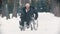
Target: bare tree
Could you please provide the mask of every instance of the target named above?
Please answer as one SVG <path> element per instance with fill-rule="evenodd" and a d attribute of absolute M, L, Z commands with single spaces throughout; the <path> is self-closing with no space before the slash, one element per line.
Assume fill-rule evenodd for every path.
<path fill-rule="evenodd" d="M 8 8 L 8 4 L 7 0 L 2 0 L 2 17 L 6 16 L 7 19 L 10 19 Z"/>
<path fill-rule="evenodd" d="M 60 17 L 59 5 L 57 2 L 57 0 L 50 0 L 52 1 L 51 4 L 51 8 L 52 14 L 53 12 L 55 16 Z"/>
<path fill-rule="evenodd" d="M 18 5 L 17 6 L 18 0 L 14 0 L 14 4 L 13 15 L 12 17 L 17 17 L 17 13 Z"/>
<path fill-rule="evenodd" d="M 2 17 L 6 16 L 5 15 L 5 7 L 4 9 L 5 5 L 4 0 L 2 0 Z"/>

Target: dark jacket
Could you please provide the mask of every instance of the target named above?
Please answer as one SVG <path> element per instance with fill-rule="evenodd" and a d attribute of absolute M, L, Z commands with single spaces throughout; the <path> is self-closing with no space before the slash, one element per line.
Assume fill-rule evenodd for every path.
<path fill-rule="evenodd" d="M 21 20 L 31 20 L 33 16 L 36 20 L 38 17 L 38 13 L 35 9 L 34 7 L 30 7 L 30 9 L 27 13 L 26 11 L 25 8 L 26 10 L 25 6 L 24 8 L 22 8 L 21 14 L 21 18 L 20 16 Z M 35 13 L 35 18 L 34 16 Z"/>

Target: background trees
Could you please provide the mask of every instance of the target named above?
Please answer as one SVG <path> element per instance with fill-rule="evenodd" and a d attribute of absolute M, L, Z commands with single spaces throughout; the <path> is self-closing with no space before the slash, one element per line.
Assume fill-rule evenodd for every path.
<path fill-rule="evenodd" d="M 17 13 L 21 12 L 19 11 L 22 7 L 24 7 L 27 2 L 29 2 L 31 4 L 31 6 L 35 7 L 35 8 L 37 8 L 38 12 L 51 12 L 54 13 L 55 15 L 59 15 L 60 16 L 60 10 L 57 9 L 60 9 L 60 8 L 56 8 L 56 7 L 60 7 L 60 0 L 0 0 L 0 12 L 2 14 L 2 17 L 6 16 L 7 17 L 9 16 L 9 14 L 11 14 L 12 13 L 13 15 L 12 17 L 17 17 Z M 7 5 L 7 8 L 6 8 L 6 5 Z M 56 9 L 55 8 L 56 8 Z M 57 11 L 56 10 L 57 10 Z M 8 15 L 7 15 L 8 14 Z"/>

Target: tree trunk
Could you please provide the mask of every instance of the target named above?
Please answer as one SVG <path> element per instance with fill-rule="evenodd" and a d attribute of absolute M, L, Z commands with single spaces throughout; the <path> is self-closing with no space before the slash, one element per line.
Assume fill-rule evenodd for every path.
<path fill-rule="evenodd" d="M 52 2 L 50 3 L 52 3 L 51 7 L 51 11 L 55 16 L 60 17 L 59 5 L 57 2 L 58 1 L 52 0 Z"/>
<path fill-rule="evenodd" d="M 4 0 L 2 0 L 2 17 L 6 16 L 5 15 L 5 5 Z"/>
<path fill-rule="evenodd" d="M 14 4 L 13 15 L 12 17 L 17 17 L 17 13 L 18 5 L 17 6 L 18 0 L 14 0 Z"/>

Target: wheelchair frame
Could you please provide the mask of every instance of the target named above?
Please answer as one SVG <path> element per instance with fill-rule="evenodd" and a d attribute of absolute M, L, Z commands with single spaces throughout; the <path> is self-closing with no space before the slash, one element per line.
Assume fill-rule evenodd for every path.
<path fill-rule="evenodd" d="M 38 26 L 38 20 L 35 20 L 33 17 L 32 20 L 30 24 L 29 23 L 29 28 L 31 28 L 31 30 L 37 30 Z M 26 28 L 27 30 L 27 26 L 25 21 L 24 26 L 25 27 L 20 26 L 21 32 L 23 30 L 24 32 Z M 21 22 L 21 21 L 20 20 L 20 22 Z"/>

